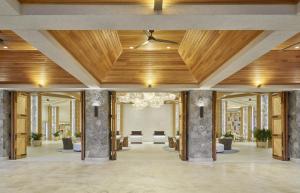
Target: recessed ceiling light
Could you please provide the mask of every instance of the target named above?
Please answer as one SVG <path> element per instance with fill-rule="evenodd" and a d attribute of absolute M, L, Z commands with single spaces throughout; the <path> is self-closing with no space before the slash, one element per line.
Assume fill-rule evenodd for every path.
<path fill-rule="evenodd" d="M 4 49 L 8 49 L 8 47 L 7 46 L 3 46 Z"/>
<path fill-rule="evenodd" d="M 133 49 L 135 48 L 131 46 L 128 48 Z"/>
<path fill-rule="evenodd" d="M 299 49 L 300 47 L 300 46 L 296 46 L 295 49 Z"/>
<path fill-rule="evenodd" d="M 165 48 L 169 49 L 172 47 L 168 46 Z"/>

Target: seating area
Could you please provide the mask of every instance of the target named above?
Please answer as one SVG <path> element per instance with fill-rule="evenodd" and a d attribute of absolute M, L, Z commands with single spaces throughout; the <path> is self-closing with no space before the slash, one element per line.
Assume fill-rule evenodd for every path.
<path fill-rule="evenodd" d="M 165 144 L 166 140 L 166 136 L 164 131 L 154 131 L 153 136 L 153 143 L 156 144 Z"/>

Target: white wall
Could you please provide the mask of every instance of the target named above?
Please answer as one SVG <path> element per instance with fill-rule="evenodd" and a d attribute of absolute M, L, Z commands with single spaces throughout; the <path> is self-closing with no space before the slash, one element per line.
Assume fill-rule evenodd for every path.
<path fill-rule="evenodd" d="M 154 130 L 161 130 L 165 131 L 166 136 L 172 136 L 173 124 L 173 109 L 172 104 L 165 104 L 159 108 L 155 108 L 147 107 L 141 110 L 134 107 L 130 104 L 123 104 L 123 122 L 124 136 L 129 136 L 132 130 L 142 130 L 144 142 L 153 142 L 152 138 Z"/>

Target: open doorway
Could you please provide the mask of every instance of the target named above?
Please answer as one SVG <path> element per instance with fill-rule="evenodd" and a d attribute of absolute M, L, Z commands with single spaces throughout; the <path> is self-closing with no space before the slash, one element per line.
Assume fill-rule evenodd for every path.
<path fill-rule="evenodd" d="M 81 92 L 41 92 L 37 93 L 19 92 L 12 92 L 12 112 L 13 116 L 12 121 L 11 150 L 11 159 L 17 159 L 26 158 L 23 160 L 63 160 L 68 161 L 81 159 L 82 146 L 81 144 L 82 138 L 81 134 L 83 129 L 82 124 L 82 96 Z"/>
<path fill-rule="evenodd" d="M 187 93 L 147 92 L 111 92 L 111 159 L 114 160 L 118 158 L 118 160 L 135 159 L 176 159 L 187 160 L 187 140 L 186 117 L 186 109 Z"/>
<path fill-rule="evenodd" d="M 214 117 L 215 123 L 213 140 L 215 144 L 215 158 L 219 161 L 229 162 L 234 161 L 246 162 L 249 161 L 263 161 L 288 160 L 287 135 L 287 93 L 227 93 L 217 92 L 215 96 L 215 113 Z"/>

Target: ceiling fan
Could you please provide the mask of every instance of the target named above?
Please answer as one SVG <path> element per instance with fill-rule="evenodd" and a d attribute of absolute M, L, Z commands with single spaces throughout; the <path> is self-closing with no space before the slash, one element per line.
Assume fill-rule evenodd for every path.
<path fill-rule="evenodd" d="M 135 47 L 134 48 L 136 49 L 146 45 L 153 42 L 157 42 L 171 44 L 175 44 L 177 45 L 178 43 L 174 41 L 162 39 L 159 39 L 155 37 L 154 37 L 153 33 L 154 35 L 154 30 L 146 30 L 144 31 L 147 37 L 147 40 L 141 44 L 140 44 Z"/>

